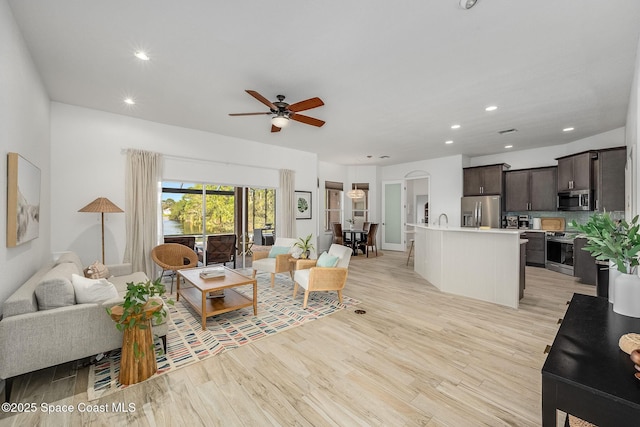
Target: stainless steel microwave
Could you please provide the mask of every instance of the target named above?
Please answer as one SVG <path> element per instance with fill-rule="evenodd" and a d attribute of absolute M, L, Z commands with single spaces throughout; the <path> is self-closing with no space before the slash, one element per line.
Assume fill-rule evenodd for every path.
<path fill-rule="evenodd" d="M 557 209 L 560 211 L 588 211 L 593 210 L 592 195 L 591 190 L 580 190 L 576 191 L 567 191 L 558 193 L 557 202 Z"/>

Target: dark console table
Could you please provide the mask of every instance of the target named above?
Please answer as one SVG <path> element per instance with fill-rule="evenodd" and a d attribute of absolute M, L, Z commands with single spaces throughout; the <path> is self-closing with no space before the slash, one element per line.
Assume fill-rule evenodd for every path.
<path fill-rule="evenodd" d="M 640 319 L 631 318 L 614 313 L 606 298 L 574 294 L 542 370 L 542 427 L 556 426 L 556 408 L 602 427 L 640 426 L 640 382 L 633 376 L 636 371 L 628 355 L 618 348 L 619 337 L 630 332 L 640 333 Z"/>

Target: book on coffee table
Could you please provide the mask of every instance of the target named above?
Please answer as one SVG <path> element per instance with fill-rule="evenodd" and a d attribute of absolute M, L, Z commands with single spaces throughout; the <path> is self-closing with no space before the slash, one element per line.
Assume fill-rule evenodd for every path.
<path fill-rule="evenodd" d="M 220 290 L 211 291 L 207 293 L 207 297 L 208 299 L 217 298 L 224 298 L 224 289 L 220 289 Z"/>
<path fill-rule="evenodd" d="M 205 279 L 211 279 L 220 278 L 225 276 L 225 271 L 224 267 L 216 267 L 214 268 L 206 269 L 200 272 L 200 278 Z"/>

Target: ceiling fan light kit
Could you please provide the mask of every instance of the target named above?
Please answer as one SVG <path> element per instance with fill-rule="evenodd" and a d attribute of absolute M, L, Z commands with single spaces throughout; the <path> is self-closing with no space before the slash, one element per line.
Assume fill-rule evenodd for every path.
<path fill-rule="evenodd" d="M 282 128 L 286 127 L 289 123 L 289 118 L 283 115 L 276 115 L 276 116 L 272 118 L 272 125 L 277 127 Z"/>
<path fill-rule="evenodd" d="M 278 101 L 272 102 L 257 92 L 252 90 L 246 90 L 246 92 L 268 107 L 270 111 L 266 112 L 244 113 L 232 113 L 228 115 L 233 116 L 264 115 L 272 115 L 271 124 L 271 132 L 279 132 L 282 128 L 287 126 L 291 120 L 318 127 L 322 126 L 326 123 L 322 120 L 300 114 L 298 112 L 319 107 L 325 104 L 319 97 L 312 98 L 292 104 L 284 103 L 285 95 L 277 95 Z"/>
<path fill-rule="evenodd" d="M 471 8 L 476 4 L 478 0 L 459 0 L 459 4 L 461 8 L 466 10 Z"/>

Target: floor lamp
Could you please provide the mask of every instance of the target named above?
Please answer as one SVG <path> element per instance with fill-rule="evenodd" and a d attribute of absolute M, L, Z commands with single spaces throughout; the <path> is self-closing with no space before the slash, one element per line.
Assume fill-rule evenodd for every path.
<path fill-rule="evenodd" d="M 104 237 L 104 213 L 122 213 L 123 211 L 107 198 L 100 197 L 79 210 L 78 212 L 101 213 L 102 249 L 102 263 L 105 264 Z"/>

